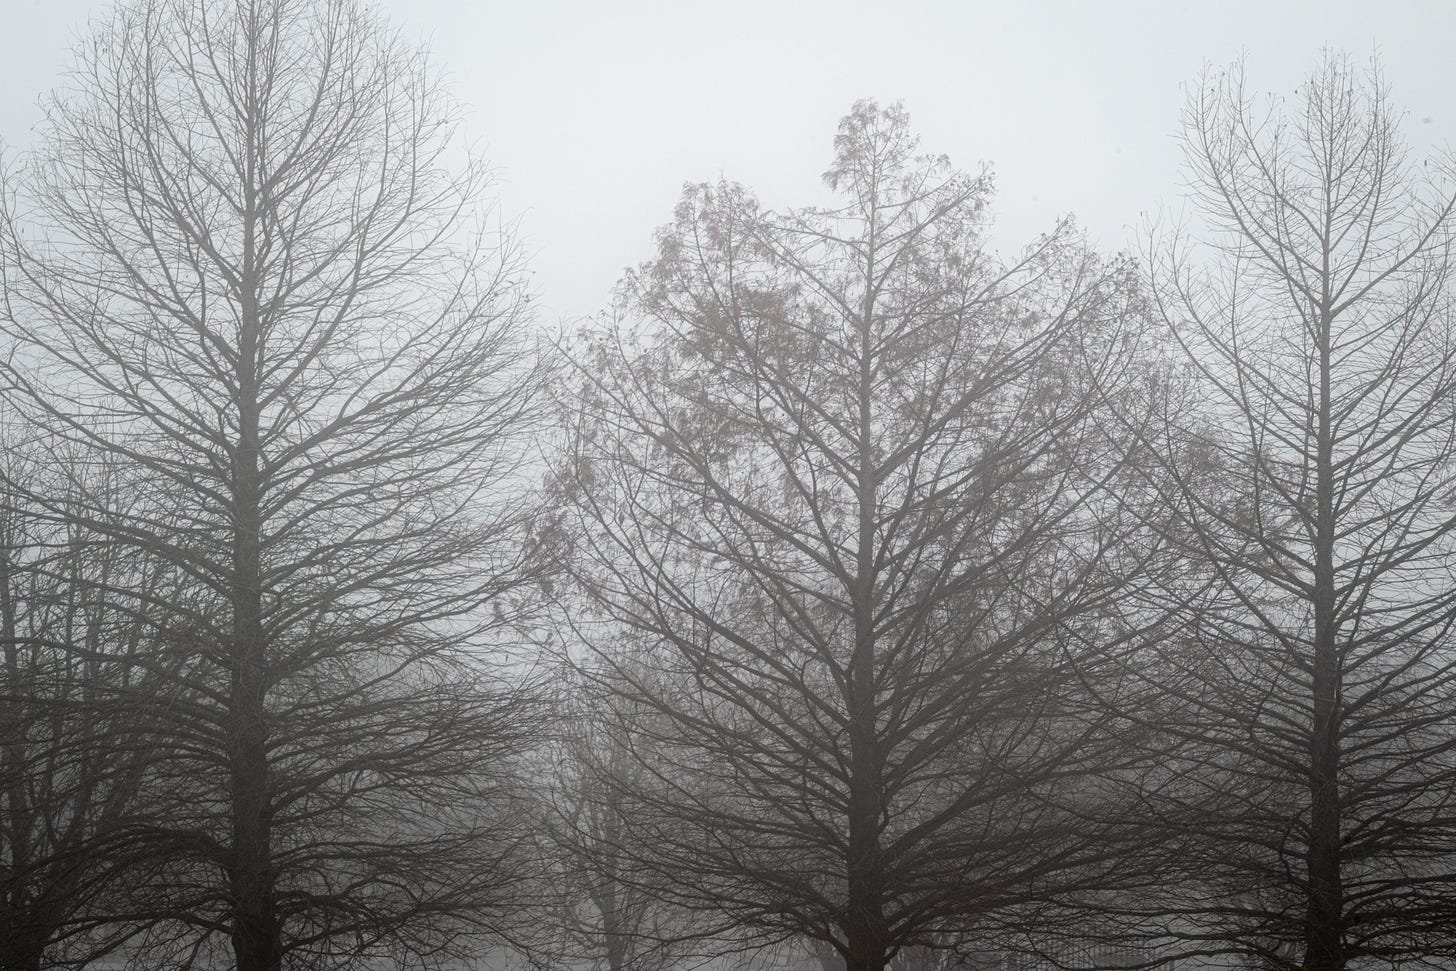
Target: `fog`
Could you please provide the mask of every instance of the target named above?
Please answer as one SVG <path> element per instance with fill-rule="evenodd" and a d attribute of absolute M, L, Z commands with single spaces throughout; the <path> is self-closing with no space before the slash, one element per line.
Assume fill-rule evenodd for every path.
<path fill-rule="evenodd" d="M 1360 971 L 1456 968 L 1456 128 L 1449 68 L 1456 6 L 1287 3 L 467 3 L 462 0 L 13 0 L 0 13 L 0 923 L 0 971 Z"/>
<path fill-rule="evenodd" d="M 837 120 L 858 97 L 905 101 L 926 147 L 969 169 L 987 161 L 998 173 L 998 243 L 1017 248 L 1068 211 L 1106 248 L 1133 246 L 1144 216 L 1177 204 L 1179 154 L 1173 141 L 1185 88 L 1206 64 L 1219 66 L 1247 53 L 1252 81 L 1262 91 L 1286 97 L 1325 45 L 1363 57 L 1378 52 L 1398 101 L 1410 114 L 1414 148 L 1456 142 L 1456 111 L 1450 103 L 1449 38 L 1456 34 L 1456 8 L 1439 0 L 1371 5 L 1360 1 L 1202 4 L 1060 0 L 1027 3 L 752 0 L 743 3 L 552 0 L 526 3 L 382 0 L 375 3 L 405 35 L 425 39 L 465 110 L 470 136 L 497 171 L 503 212 L 519 217 L 546 317 L 571 319 L 600 311 L 623 269 L 650 256 L 652 232 L 669 218 L 683 183 L 728 178 L 749 185 L 772 207 L 815 198 Z M 88 16 L 105 5 L 91 0 L 6 0 L 15 12 L 0 40 L 0 139 L 21 146 L 37 117 L 36 98 L 54 84 L 67 49 Z"/>

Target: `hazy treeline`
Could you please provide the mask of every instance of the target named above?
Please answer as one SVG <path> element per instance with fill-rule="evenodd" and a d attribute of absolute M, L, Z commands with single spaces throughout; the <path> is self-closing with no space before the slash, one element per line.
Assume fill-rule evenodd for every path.
<path fill-rule="evenodd" d="M 773 212 L 733 182 L 689 185 L 648 260 L 624 278 L 603 315 L 552 334 L 532 312 L 521 255 L 489 205 L 485 167 L 459 144 L 460 112 L 419 51 L 356 0 L 128 0 L 82 42 L 31 151 L 7 159 L 0 182 L 0 970 L 128 961 L 136 968 L 416 968 L 499 962 L 649 971 L 782 946 L 831 970 L 1156 963 L 1185 958 L 1304 971 L 1450 961 L 1456 948 L 1456 225 L 1453 159 L 1409 159 L 1379 68 L 1329 54 L 1287 102 L 1255 100 L 1238 65 L 1193 84 L 1181 124 L 1188 218 L 1147 228 L 1137 253 L 1098 254 L 1068 218 L 1008 257 L 987 243 L 994 180 L 922 150 L 903 108 L 859 101 L 840 123 L 825 181 L 836 203 Z"/>

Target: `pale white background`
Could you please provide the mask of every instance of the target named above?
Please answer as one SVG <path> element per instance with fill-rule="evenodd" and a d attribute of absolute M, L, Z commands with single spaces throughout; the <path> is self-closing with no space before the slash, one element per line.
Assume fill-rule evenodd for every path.
<path fill-rule="evenodd" d="M 1319 0 L 1205 3 L 1146 0 L 976 0 L 838 0 L 540 0 L 375 0 L 399 29 L 428 43 L 468 112 L 468 133 L 497 170 L 502 211 L 519 218 L 547 325 L 600 310 L 624 267 L 649 257 L 653 228 L 667 220 L 684 182 L 728 177 L 751 185 L 770 207 L 818 201 L 836 122 L 857 97 L 905 101 L 926 148 L 969 168 L 990 161 L 998 176 L 996 246 L 1012 249 L 1070 210 L 1107 251 L 1131 246 L 1144 214 L 1177 207 L 1180 182 L 1175 134 L 1184 91 L 1206 63 L 1221 65 L 1244 53 L 1258 88 L 1287 97 L 1327 44 L 1363 59 L 1378 51 L 1397 102 L 1407 110 L 1407 134 L 1419 154 L 1456 144 L 1456 1 Z M 0 136 L 14 153 L 31 141 L 39 94 L 57 84 L 71 44 L 106 0 L 0 0 Z"/>

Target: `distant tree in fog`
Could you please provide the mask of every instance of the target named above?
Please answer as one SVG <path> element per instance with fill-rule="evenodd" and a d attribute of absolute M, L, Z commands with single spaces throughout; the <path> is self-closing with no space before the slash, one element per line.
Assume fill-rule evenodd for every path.
<path fill-rule="evenodd" d="M 0 810 L 0 970 L 35 971 L 65 956 L 82 957 L 106 950 L 116 939 L 94 933 L 124 905 L 129 882 L 141 879 L 148 861 L 131 859 L 114 842 L 139 813 L 150 812 L 145 782 L 158 754 L 152 740 L 160 708 L 176 701 L 175 671 L 156 671 L 139 659 L 155 656 L 157 603 L 178 594 L 164 571 L 104 536 L 48 514 L 15 492 L 6 492 L 0 506 Z M 106 479 L 106 469 L 38 465 L 23 442 L 7 442 L 5 479 L 43 490 L 55 501 L 82 489 L 95 503 L 122 502 Z M 123 599 L 112 595 L 119 586 L 131 593 Z M 135 704 L 141 694 L 152 704 Z"/>
<path fill-rule="evenodd" d="M 632 807 L 628 793 L 643 769 L 599 723 L 590 692 L 579 691 L 563 708 L 560 739 L 553 751 L 554 771 L 549 785 L 542 834 L 557 906 L 555 910 L 563 951 L 559 958 L 569 963 L 585 962 L 602 971 L 664 971 L 691 956 L 693 928 L 687 914 L 673 907 L 637 862 L 629 816 Z"/>

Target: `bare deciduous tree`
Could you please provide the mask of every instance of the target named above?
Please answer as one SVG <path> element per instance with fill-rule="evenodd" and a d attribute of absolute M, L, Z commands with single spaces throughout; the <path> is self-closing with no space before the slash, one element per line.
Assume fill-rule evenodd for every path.
<path fill-rule="evenodd" d="M 564 706 L 561 738 L 553 753 L 555 760 L 542 829 L 547 857 L 546 868 L 556 882 L 554 897 L 563 952 L 560 959 L 570 963 L 584 961 L 603 971 L 664 971 L 689 954 L 694 933 L 686 915 L 672 907 L 636 864 L 636 855 L 629 843 L 631 802 L 627 795 L 642 769 L 609 732 L 602 731 L 588 692 L 578 687 L 577 697 Z"/>
<path fill-rule="evenodd" d="M 1154 249 L 1153 296 L 1168 331 L 1184 351 L 1204 406 L 1164 441 L 1166 504 L 1176 513 L 1185 569 L 1162 587 L 1173 623 L 1163 629 L 1151 683 L 1166 699 L 1168 737 L 1183 740 L 1155 805 L 1182 834 L 1183 894 L 1170 866 L 1168 887 L 1148 912 L 1197 950 L 1240 954 L 1269 966 L 1334 971 L 1361 960 L 1409 961 L 1449 952 L 1450 901 L 1456 889 L 1456 658 L 1452 638 L 1456 609 L 1456 526 L 1450 485 L 1456 445 L 1456 346 L 1451 300 L 1453 207 L 1456 197 L 1449 171 L 1409 163 L 1381 77 L 1330 54 L 1303 84 L 1288 115 L 1256 104 L 1240 67 L 1206 77 L 1189 100 L 1183 137 L 1203 246 L 1179 234 Z"/>
<path fill-rule="evenodd" d="M 0 970 L 33 971 L 59 961 L 64 951 L 81 958 L 106 950 L 113 940 L 88 934 L 109 919 L 116 896 L 125 895 L 133 861 L 110 846 L 134 815 L 143 810 L 144 782 L 156 754 L 149 742 L 158 706 L 168 703 L 176 683 L 136 662 L 149 655 L 158 628 L 147 615 L 169 594 L 165 573 L 148 572 L 146 560 L 92 532 L 55 519 L 12 493 L 0 508 L 0 705 L 0 943 Z M 6 450 L 6 481 L 22 480 L 56 498 L 82 489 L 94 500 L 110 492 L 103 471 L 89 475 L 74 465 L 43 468 L 25 460 L 26 449 L 12 442 Z M 140 707 L 129 704 L 137 690 L 151 695 L 156 704 Z M 121 587 L 135 594 L 120 600 L 110 594 Z"/>
<path fill-rule="evenodd" d="M 586 331 L 574 355 L 580 378 L 572 456 L 558 483 L 568 510 L 550 533 L 596 612 L 576 615 L 589 654 L 581 669 L 616 700 L 606 728 L 637 770 L 617 775 L 634 867 L 676 905 L 712 917 L 718 929 L 770 939 L 806 938 L 830 944 L 853 971 L 880 971 L 903 948 L 1026 931 L 1032 910 L 1064 892 L 1116 882 L 1123 834 L 1099 822 L 1098 804 L 1121 797 L 1105 779 L 1130 768 L 1117 721 L 1096 710 L 1084 681 L 1115 673 L 1123 659 L 1093 632 L 1140 556 L 1129 541 L 1137 526 L 1108 495 L 1127 476 L 1128 446 L 1098 421 L 1099 388 L 1117 387 L 1133 294 L 1128 265 L 1098 261 L 1064 223 L 1007 265 L 983 247 L 989 177 L 955 173 L 943 158 L 919 156 L 903 110 L 862 103 L 841 123 L 827 180 L 843 207 L 767 213 L 738 185 L 690 186 L 652 261 L 627 279 L 618 320 Z"/>
<path fill-rule="evenodd" d="M 193 593 L 172 603 L 168 625 L 189 635 L 157 650 L 190 652 L 185 701 L 168 709 L 169 777 L 189 793 L 178 814 L 133 827 L 129 850 L 192 861 L 155 898 L 156 915 L 184 924 L 198 954 L 228 941 L 240 970 L 269 971 L 393 952 L 431 961 L 467 949 L 472 931 L 498 930 L 512 900 L 524 808 L 503 781 L 537 727 L 537 705 L 524 678 L 493 664 L 518 604 L 523 490 L 510 488 L 534 385 L 523 290 L 511 247 L 480 221 L 484 169 L 455 152 L 455 110 L 424 61 L 353 0 L 145 0 L 124 5 L 80 47 L 68 86 L 49 108 L 40 148 L 13 173 L 3 222 L 4 330 L 15 345 L 5 369 L 11 403 L 58 447 L 109 457 L 138 501 L 121 510 L 76 500 L 50 511 L 177 571 Z"/>

